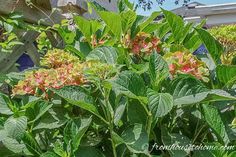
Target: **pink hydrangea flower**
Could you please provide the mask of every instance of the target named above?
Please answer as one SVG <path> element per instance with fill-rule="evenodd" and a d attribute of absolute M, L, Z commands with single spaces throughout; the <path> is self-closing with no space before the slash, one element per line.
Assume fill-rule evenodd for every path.
<path fill-rule="evenodd" d="M 169 70 L 173 78 L 174 77 L 179 73 L 188 74 L 189 74 L 194 76 L 199 79 L 203 80 L 207 82 L 208 80 L 209 71 L 204 63 L 196 58 L 195 56 L 190 53 L 178 51 L 174 53 L 167 53 L 164 57 L 168 63 L 169 65 Z"/>

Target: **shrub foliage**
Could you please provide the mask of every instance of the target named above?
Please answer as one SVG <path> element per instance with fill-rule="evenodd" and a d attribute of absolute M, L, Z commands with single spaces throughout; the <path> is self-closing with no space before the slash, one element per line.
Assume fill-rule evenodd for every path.
<path fill-rule="evenodd" d="M 108 156 L 121 157 L 134 156 L 169 156 L 177 157 L 190 156 L 194 157 L 201 156 L 222 156 L 233 157 L 236 153 L 235 148 L 231 149 L 199 150 L 188 147 L 192 145 L 213 146 L 217 148 L 221 146 L 235 146 L 236 142 L 236 112 L 235 108 L 236 96 L 236 65 L 222 65 L 220 57 L 224 50 L 220 43 L 199 25 L 184 22 L 180 17 L 168 11 L 155 12 L 149 17 L 144 17 L 136 14 L 132 5 L 127 2 L 120 5 L 120 12 L 116 13 L 100 10 L 91 4 L 101 19 L 95 20 L 88 20 L 78 16 L 73 17 L 76 27 L 72 29 L 65 21 L 60 25 L 56 25 L 51 28 L 58 32 L 65 42 L 65 48 L 61 50 L 57 49 L 49 50 L 41 59 L 41 67 L 30 69 L 22 73 L 9 73 L 0 77 L 2 84 L 7 83 L 10 88 L 9 93 L 0 93 L 0 138 L 1 144 L 0 152 L 1 156 L 73 157 L 79 156 L 83 157 Z M 155 146 L 170 146 L 172 145 L 184 146 L 186 149 L 159 149 Z M 202 45 L 206 46 L 207 52 L 193 53 Z M 152 22 L 158 14 L 163 14 L 164 18 L 157 22 Z"/>

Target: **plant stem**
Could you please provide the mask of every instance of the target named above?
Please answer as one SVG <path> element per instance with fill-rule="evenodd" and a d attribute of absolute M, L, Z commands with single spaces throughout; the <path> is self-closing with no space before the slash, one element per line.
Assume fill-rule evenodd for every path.
<path fill-rule="evenodd" d="M 149 111 L 148 116 L 147 128 L 147 132 L 149 138 L 150 136 L 151 129 L 152 123 L 152 115 Z"/>
<path fill-rule="evenodd" d="M 146 113 L 148 116 L 147 126 L 146 126 L 148 137 L 150 136 L 152 122 L 153 118 L 152 117 L 152 113 L 148 110 L 147 105 L 143 103 L 143 102 L 139 100 L 144 109 L 145 109 Z"/>
<path fill-rule="evenodd" d="M 194 143 L 201 132 L 205 127 L 207 125 L 205 124 L 203 125 L 202 126 L 197 133 L 194 138 L 192 143 Z"/>
<path fill-rule="evenodd" d="M 113 140 L 112 135 L 113 129 L 113 125 L 111 122 L 110 127 L 110 133 L 112 146 L 113 154 L 114 157 L 117 157 L 116 148 L 116 147 Z"/>
<path fill-rule="evenodd" d="M 107 119 L 109 123 L 109 129 L 111 140 L 113 155 L 115 157 L 117 157 L 116 148 L 116 147 L 113 140 L 112 136 L 113 128 L 113 116 L 111 112 L 109 110 L 110 107 L 109 104 L 110 106 L 109 101 L 109 94 L 101 88 L 100 89 L 104 97 L 105 103 L 106 108 L 105 108 L 107 116 L 108 119 Z"/>

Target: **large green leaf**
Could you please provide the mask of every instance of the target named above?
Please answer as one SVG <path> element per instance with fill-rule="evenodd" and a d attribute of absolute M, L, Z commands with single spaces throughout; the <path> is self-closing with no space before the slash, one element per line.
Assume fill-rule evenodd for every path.
<path fill-rule="evenodd" d="M 122 31 L 122 27 L 121 18 L 119 14 L 113 12 L 103 11 L 99 11 L 97 12 L 102 19 L 110 29 L 113 34 L 118 38 L 116 39 L 120 39 Z"/>
<path fill-rule="evenodd" d="M 19 117 L 16 118 L 12 117 L 11 117 L 7 119 L 4 125 L 4 128 L 10 138 L 17 139 L 17 140 L 21 139 L 24 135 L 27 128 L 27 117 L 23 116 Z"/>
<path fill-rule="evenodd" d="M 90 21 L 80 16 L 75 16 L 74 18 L 75 22 L 79 29 L 87 39 L 88 40 L 90 41 L 91 39 L 91 35 L 95 34 L 97 30 L 101 28 L 102 25 L 98 22 L 93 20 Z"/>
<path fill-rule="evenodd" d="M 226 131 L 224 124 L 220 116 L 220 115 L 219 111 L 215 107 L 211 105 L 203 104 L 203 111 L 205 118 L 206 121 L 216 134 L 219 139 L 219 140 L 223 142 L 223 140 L 225 144 L 228 144 L 229 142 L 229 138 Z"/>
<path fill-rule="evenodd" d="M 111 81 L 113 90 L 118 94 L 116 95 L 118 95 L 122 94 L 127 96 L 131 98 L 138 99 L 143 98 L 146 94 L 146 88 L 143 80 L 142 77 L 135 73 L 131 71 L 124 71 L 120 73 L 115 79 Z"/>
<path fill-rule="evenodd" d="M 170 86 L 170 91 L 174 98 L 175 99 L 183 97 L 188 95 L 192 95 L 203 92 L 209 91 L 200 81 L 193 77 L 188 75 L 183 75 L 179 76 L 171 81 L 169 88 Z"/>
<path fill-rule="evenodd" d="M 51 130 L 49 129 L 54 129 L 58 128 L 62 126 L 68 121 L 65 116 L 66 116 L 66 113 L 64 109 L 62 108 L 52 108 L 50 109 L 44 114 L 42 116 L 39 120 L 34 123 L 34 127 L 33 130 L 46 129 Z"/>
<path fill-rule="evenodd" d="M 160 39 L 163 39 L 168 32 L 172 30 L 171 29 L 169 26 L 168 22 L 163 22 L 159 24 L 160 25 L 158 30 L 157 28 L 157 34 L 159 38 L 160 36 Z"/>
<path fill-rule="evenodd" d="M 196 29 L 196 30 L 198 33 L 200 38 L 206 47 L 208 51 L 211 55 L 211 56 L 215 62 L 216 63 L 218 63 L 220 59 L 220 57 L 223 51 L 223 48 L 219 42 L 212 36 L 211 35 L 210 33 L 205 30 L 201 29 Z"/>
<path fill-rule="evenodd" d="M 152 83 L 154 87 L 158 87 L 160 82 L 165 79 L 169 76 L 169 68 L 167 62 L 160 56 L 162 55 L 160 55 L 155 52 L 153 52 L 150 57 L 149 67 L 150 77 L 151 77 Z"/>
<path fill-rule="evenodd" d="M 150 110 L 151 111 L 154 118 L 153 120 L 156 121 L 159 117 L 163 117 L 164 116 L 170 112 L 174 104 L 172 95 L 171 95 L 168 93 L 158 93 L 150 89 L 147 92 L 148 97 L 149 101 L 148 105 Z"/>
<path fill-rule="evenodd" d="M 32 123 L 36 121 L 46 113 L 53 105 L 53 104 L 48 103 L 50 102 L 43 101 L 38 102 L 33 104 L 32 105 L 30 108 L 27 108 L 26 113 L 27 117 L 30 117 L 30 119 L 29 123 Z"/>
<path fill-rule="evenodd" d="M 169 11 L 162 9 L 163 15 L 164 13 L 165 18 L 168 23 L 175 40 L 178 41 L 180 41 L 181 38 L 183 38 L 183 33 L 185 33 L 184 30 L 184 23 L 183 19 L 179 16 L 175 14 L 170 11 Z"/>
<path fill-rule="evenodd" d="M 141 153 L 148 154 L 148 149 L 149 145 L 148 140 L 148 136 L 142 124 L 136 124 L 132 126 L 127 128 L 122 134 L 121 137 L 123 140 L 123 141 L 131 152 L 136 153 Z"/>
<path fill-rule="evenodd" d="M 161 25 L 162 24 L 156 23 L 150 23 L 149 25 L 144 28 L 143 32 L 147 33 L 151 33 L 159 29 L 160 29 Z M 159 36 L 158 35 L 158 37 L 159 37 Z"/>
<path fill-rule="evenodd" d="M 26 147 L 30 152 L 36 156 L 41 156 L 39 155 L 43 152 L 42 151 L 38 143 L 34 137 L 30 133 L 26 132 L 24 135 L 24 137 L 22 139 Z"/>
<path fill-rule="evenodd" d="M 143 23 L 139 24 L 137 29 L 137 33 L 143 31 L 145 28 L 146 27 L 151 23 L 152 23 L 155 18 L 157 18 L 157 16 L 161 13 L 159 12 L 153 12 Z"/>
<path fill-rule="evenodd" d="M 183 30 L 181 31 L 183 32 L 181 38 L 180 42 L 182 43 L 185 39 L 188 34 L 192 32 L 193 28 L 193 23 L 186 23 L 184 26 Z"/>
<path fill-rule="evenodd" d="M 122 28 L 123 32 L 125 32 L 129 30 L 135 21 L 137 16 L 135 12 L 131 10 L 127 10 L 129 11 L 123 12 L 121 14 L 122 24 Z"/>
<path fill-rule="evenodd" d="M 225 101 L 236 100 L 236 97 L 233 96 L 226 92 L 227 91 L 221 90 L 209 90 L 211 91 L 204 92 L 193 94 L 187 95 L 180 98 L 175 99 L 174 102 L 175 105 L 182 105 L 193 104 L 203 102 L 208 102 L 221 101 Z"/>
<path fill-rule="evenodd" d="M 187 34 L 183 42 L 183 44 L 185 47 L 186 48 L 191 52 L 193 53 L 193 52 L 199 48 L 202 43 L 201 39 L 199 38 L 199 34 L 195 31 L 192 32 Z"/>
<path fill-rule="evenodd" d="M 225 91 L 218 89 L 211 90 L 206 88 L 200 81 L 190 76 L 180 76 L 172 81 L 170 87 L 173 92 L 174 102 L 175 105 L 182 105 L 193 104 L 201 102 L 212 102 L 217 101 L 232 100 L 236 100 L 236 98 Z"/>
<path fill-rule="evenodd" d="M 217 76 L 220 82 L 224 83 L 222 84 L 227 84 L 228 82 L 230 83 L 234 79 L 236 83 L 235 76 L 236 78 L 236 65 L 218 65 L 216 69 Z"/>
<path fill-rule="evenodd" d="M 23 154 L 23 153 L 26 148 L 24 144 L 22 143 L 20 143 L 15 139 L 8 137 L 6 137 L 2 142 L 5 147 L 16 154 Z"/>
<path fill-rule="evenodd" d="M 141 124 L 145 126 L 147 122 L 148 118 L 147 114 L 143 106 L 142 106 L 138 100 L 129 100 L 127 107 L 126 114 L 127 112 L 127 118 L 129 122 L 129 123 L 133 124 L 137 123 Z"/>
<path fill-rule="evenodd" d="M 90 52 L 89 54 L 86 58 L 87 61 L 92 60 L 98 60 L 102 62 L 112 64 L 116 64 L 118 56 L 117 50 L 113 47 L 107 46 L 102 46 L 104 47 L 99 47 Z"/>
<path fill-rule="evenodd" d="M 117 125 L 118 125 L 118 124 L 122 117 L 124 113 L 128 102 L 127 98 L 122 97 L 119 103 L 118 104 L 118 105 L 115 111 L 114 118 L 114 124 Z"/>
<path fill-rule="evenodd" d="M 81 107 L 83 109 L 88 111 L 92 113 L 101 119 L 104 120 L 100 115 L 97 108 L 94 104 L 94 102 L 93 97 L 89 95 L 89 94 L 86 90 L 79 86 L 66 86 L 60 89 L 52 89 L 55 93 L 66 100 L 70 103 L 77 106 Z"/>
<path fill-rule="evenodd" d="M 182 157 L 186 156 L 190 153 L 189 150 L 185 149 L 172 149 L 170 147 L 175 145 L 176 147 L 177 148 L 177 146 L 181 147 L 185 147 L 191 144 L 191 142 L 186 136 L 175 133 L 169 133 L 167 129 L 163 127 L 161 130 L 161 138 L 164 145 L 165 146 L 169 147 L 170 149 L 171 150 L 167 150 L 170 152 L 171 157 Z"/>
<path fill-rule="evenodd" d="M 69 145 L 71 141 L 72 143 L 72 145 L 75 152 L 78 148 L 80 144 L 80 142 L 83 136 L 87 130 L 90 125 L 91 121 L 92 123 L 92 117 L 85 119 L 78 118 L 80 119 L 74 119 L 69 121 L 66 126 L 64 130 L 64 139 L 67 145 Z"/>
<path fill-rule="evenodd" d="M 134 2 L 132 3 L 128 0 L 119 0 L 118 3 L 119 12 L 122 12 L 128 9 L 129 10 L 134 10 L 134 6 L 135 6 Z"/>
<path fill-rule="evenodd" d="M 5 95 L 0 93 L 0 114 L 8 115 L 12 115 L 13 113 L 9 107 L 8 107 L 7 103 L 9 102 L 9 98 Z"/>

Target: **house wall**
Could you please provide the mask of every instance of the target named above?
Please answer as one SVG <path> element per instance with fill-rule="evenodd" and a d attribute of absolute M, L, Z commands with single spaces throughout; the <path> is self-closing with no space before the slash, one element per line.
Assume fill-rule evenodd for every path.
<path fill-rule="evenodd" d="M 231 13 L 233 14 L 226 14 L 212 15 L 206 16 L 207 20 L 207 23 L 205 23 L 209 26 L 219 25 L 226 24 L 232 24 L 236 23 L 236 13 Z"/>
<path fill-rule="evenodd" d="M 173 10 L 172 11 L 178 15 L 182 16 L 185 20 L 191 22 L 200 23 L 203 19 L 207 19 L 206 24 L 207 28 L 208 27 L 225 24 L 232 24 L 236 23 L 236 3 L 224 3 L 226 4 L 207 5 L 202 5 L 196 6 L 192 8 L 185 7 L 181 7 Z"/>

